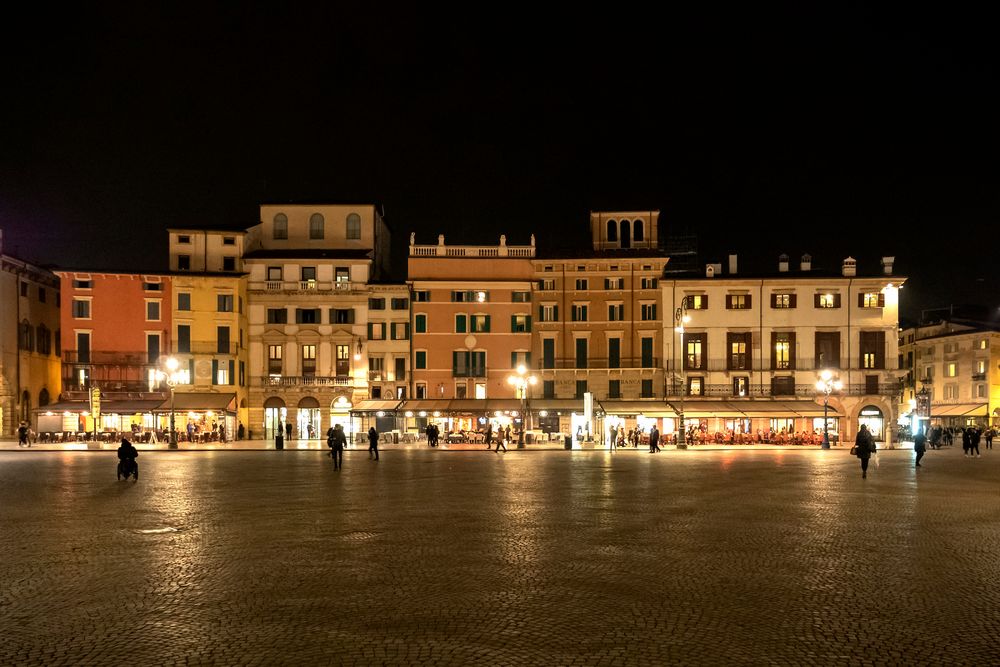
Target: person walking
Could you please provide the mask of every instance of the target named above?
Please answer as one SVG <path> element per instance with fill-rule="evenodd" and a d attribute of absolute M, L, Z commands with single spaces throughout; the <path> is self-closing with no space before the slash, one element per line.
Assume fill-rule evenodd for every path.
<path fill-rule="evenodd" d="M 368 450 L 370 455 L 370 459 L 374 458 L 375 462 L 379 460 L 379 453 L 378 448 L 379 434 L 373 425 L 368 432 L 369 447 Z"/>
<path fill-rule="evenodd" d="M 650 453 L 659 453 L 660 451 L 659 442 L 660 434 L 656 425 L 654 424 L 650 432 Z"/>
<path fill-rule="evenodd" d="M 916 455 L 915 463 L 915 467 L 921 467 L 920 462 L 926 451 L 927 439 L 922 430 L 917 433 L 914 439 L 914 451 Z"/>
<path fill-rule="evenodd" d="M 985 433 L 986 449 L 992 449 L 992 442 L 996 432 L 993 427 L 989 427 Z"/>
<path fill-rule="evenodd" d="M 970 430 L 970 456 L 974 452 L 976 457 L 981 457 L 979 447 L 982 432 L 979 428 L 971 427 Z"/>
<path fill-rule="evenodd" d="M 28 429 L 27 425 L 23 422 L 21 422 L 17 430 L 18 436 L 18 443 L 19 447 L 24 446 L 30 447 L 30 442 L 28 436 Z"/>
<path fill-rule="evenodd" d="M 855 454 L 860 459 L 863 479 L 867 477 L 867 471 L 870 459 L 872 455 L 876 450 L 876 446 L 866 424 L 862 424 L 856 437 L 855 446 Z"/>
<path fill-rule="evenodd" d="M 485 439 L 486 449 L 489 450 L 492 444 L 493 431 L 491 422 L 489 422 L 486 429 L 485 434 Z"/>
<path fill-rule="evenodd" d="M 346 442 L 346 437 L 340 424 L 338 424 L 327 430 L 327 440 L 328 446 L 331 450 L 330 454 L 333 459 L 335 470 L 341 470 L 343 463 L 343 453 Z"/>
<path fill-rule="evenodd" d="M 499 452 L 501 446 L 506 453 L 507 449 L 505 442 L 505 432 L 503 428 L 500 428 L 496 437 L 496 445 L 495 452 Z"/>

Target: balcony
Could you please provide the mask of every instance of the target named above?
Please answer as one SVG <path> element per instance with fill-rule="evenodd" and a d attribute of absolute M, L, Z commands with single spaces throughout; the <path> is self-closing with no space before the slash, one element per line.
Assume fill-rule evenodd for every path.
<path fill-rule="evenodd" d="M 322 294 L 345 293 L 359 293 L 365 290 L 365 284 L 357 282 L 336 281 L 317 281 L 313 280 L 293 281 L 272 281 L 253 281 L 248 283 L 248 292 L 255 294 Z"/>
<path fill-rule="evenodd" d="M 657 357 L 646 358 L 644 365 L 642 357 L 619 357 L 617 365 L 611 367 L 609 358 L 588 358 L 586 367 L 578 367 L 576 357 L 572 358 L 555 358 L 553 368 L 542 368 L 538 370 L 572 369 L 577 370 L 631 370 L 636 369 L 661 370 L 660 363 L 661 359 Z"/>
<path fill-rule="evenodd" d="M 178 343 L 177 348 L 172 354 L 213 355 L 219 354 L 226 355 L 236 355 L 238 352 L 238 345 L 235 341 L 221 346 L 215 341 L 193 341 L 183 350 Z"/>
<path fill-rule="evenodd" d="M 140 366 L 156 365 L 159 356 L 155 356 L 151 359 L 148 353 L 144 351 L 120 352 L 96 351 L 85 352 L 81 355 L 79 350 L 62 350 L 62 361 L 67 364 L 90 365 L 107 365 Z"/>
<path fill-rule="evenodd" d="M 985 381 L 986 379 L 986 374 L 985 372 L 983 373 L 973 373 L 972 376 L 972 380 L 975 381 Z"/>
<path fill-rule="evenodd" d="M 703 392 L 698 396 L 733 398 L 778 398 L 785 397 L 816 398 L 822 395 L 817 390 L 814 384 L 796 384 L 793 391 L 777 394 L 772 393 L 771 386 L 755 384 L 748 387 L 745 394 L 741 396 L 736 395 L 731 384 L 711 384 L 703 386 Z M 865 384 L 853 384 L 839 392 L 835 392 L 832 396 L 853 396 L 872 395 L 867 392 Z M 899 396 L 899 386 L 880 382 L 878 390 L 874 395 L 889 397 Z M 668 389 L 668 397 L 675 397 L 683 393 L 681 384 L 675 381 Z"/>
<path fill-rule="evenodd" d="M 271 387 L 315 386 L 353 387 L 354 383 L 353 377 L 348 376 L 336 376 L 332 377 L 314 376 L 265 376 L 258 378 L 261 385 Z"/>

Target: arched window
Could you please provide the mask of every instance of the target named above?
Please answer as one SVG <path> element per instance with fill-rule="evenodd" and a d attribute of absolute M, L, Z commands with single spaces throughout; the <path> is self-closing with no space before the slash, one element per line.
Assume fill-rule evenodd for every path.
<path fill-rule="evenodd" d="M 325 225 L 324 217 L 318 213 L 314 213 L 310 218 L 310 222 L 309 239 L 324 239 L 324 223 Z"/>
<path fill-rule="evenodd" d="M 274 216 L 273 225 L 273 239 L 288 239 L 288 222 L 287 217 L 284 213 L 279 213 Z"/>
<path fill-rule="evenodd" d="M 631 248 L 630 228 L 630 224 L 628 220 L 622 220 L 620 223 L 620 248 Z"/>
<path fill-rule="evenodd" d="M 18 345 L 19 349 L 31 352 L 35 350 L 34 341 L 34 329 L 26 319 L 19 326 Z"/>
<path fill-rule="evenodd" d="M 43 324 L 36 327 L 36 335 L 37 349 L 39 353 L 47 355 L 51 353 L 51 338 L 50 333 L 46 326 Z"/>
<path fill-rule="evenodd" d="M 39 398 L 38 403 L 39 407 L 43 407 L 49 404 L 50 400 L 49 391 L 44 387 L 39 394 Z"/>
<path fill-rule="evenodd" d="M 346 239 L 361 239 L 361 220 L 359 215 L 355 213 L 352 213 L 347 216 L 346 225 Z"/>
<path fill-rule="evenodd" d="M 644 226 L 642 220 L 635 220 L 633 223 L 633 241 L 638 242 L 644 241 Z"/>
<path fill-rule="evenodd" d="M 607 242 L 617 242 L 618 238 L 617 222 L 614 220 L 609 220 L 607 223 Z"/>

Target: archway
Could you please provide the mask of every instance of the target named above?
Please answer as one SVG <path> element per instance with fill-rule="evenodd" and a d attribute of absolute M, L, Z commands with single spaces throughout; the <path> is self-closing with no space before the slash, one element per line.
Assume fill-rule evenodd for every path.
<path fill-rule="evenodd" d="M 265 431 L 264 436 L 265 439 L 273 439 L 280 428 L 283 435 L 284 430 L 283 426 L 287 419 L 287 412 L 284 401 L 280 398 L 276 397 L 269 397 L 264 404 L 264 427 Z"/>
<path fill-rule="evenodd" d="M 306 396 L 300 400 L 297 407 L 296 422 L 296 427 L 297 437 L 312 439 L 320 437 L 321 431 L 321 416 L 320 405 L 317 399 L 311 396 Z"/>
<path fill-rule="evenodd" d="M 353 405 L 350 399 L 345 395 L 339 395 L 332 400 L 329 408 L 330 412 L 330 425 L 341 424 L 353 444 L 354 439 L 355 425 L 350 411 Z"/>
<path fill-rule="evenodd" d="M 886 440 L 886 435 L 884 431 L 885 426 L 884 421 L 884 415 L 881 409 L 874 405 L 865 405 L 860 411 L 858 418 L 858 429 L 860 430 L 861 425 L 866 425 L 874 440 L 878 441 L 882 441 Z"/>

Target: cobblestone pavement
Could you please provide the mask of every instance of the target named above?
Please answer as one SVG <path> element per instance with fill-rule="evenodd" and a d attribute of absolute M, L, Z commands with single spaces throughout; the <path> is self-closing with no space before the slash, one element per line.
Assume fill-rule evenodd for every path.
<path fill-rule="evenodd" d="M 921 470 L 913 469 L 911 451 L 884 452 L 866 480 L 848 452 L 807 450 L 667 452 L 653 456 L 641 451 L 441 452 L 414 449 L 384 452 L 378 464 L 361 451 L 348 451 L 340 474 L 320 452 L 149 452 L 140 457 L 141 480 L 116 482 L 113 452 L 0 452 L 0 664 L 88 665 L 257 664 L 506 664 L 569 665 L 771 663 L 780 664 L 997 664 L 1000 660 L 1000 544 L 998 537 L 1000 453 L 967 460 L 958 450 L 928 452 Z"/>

